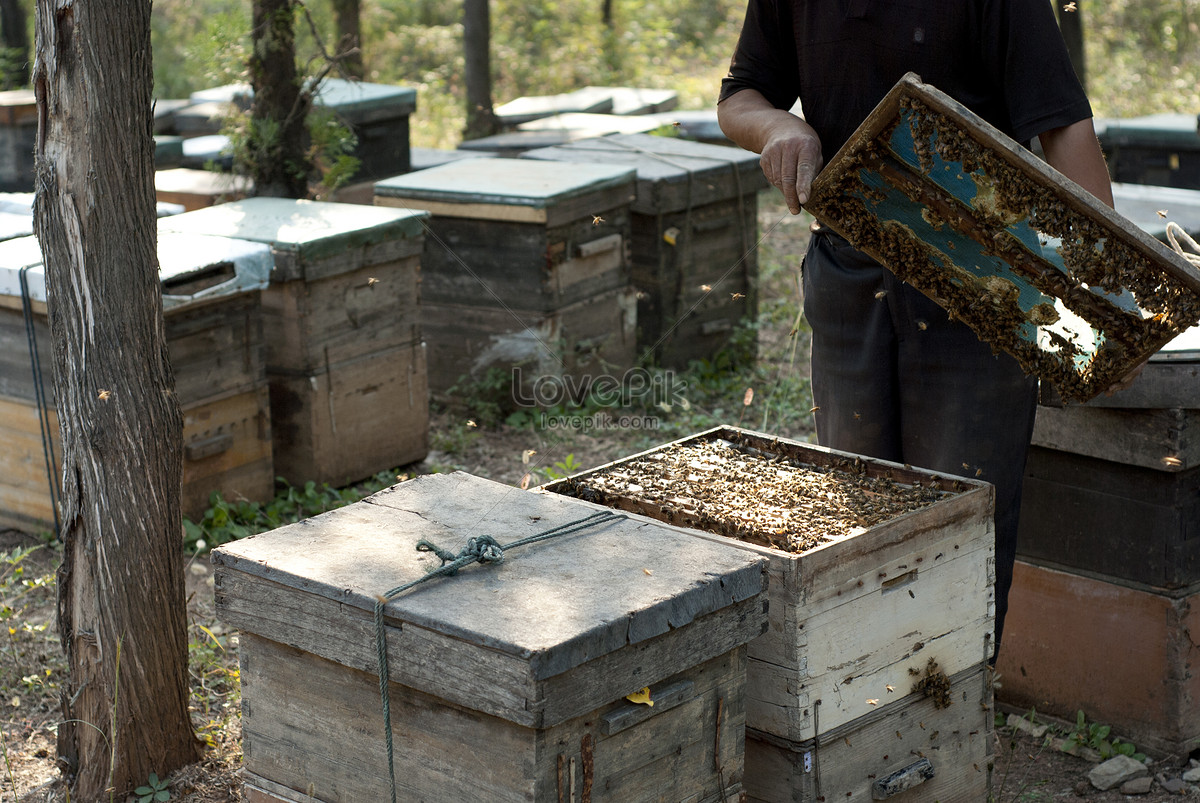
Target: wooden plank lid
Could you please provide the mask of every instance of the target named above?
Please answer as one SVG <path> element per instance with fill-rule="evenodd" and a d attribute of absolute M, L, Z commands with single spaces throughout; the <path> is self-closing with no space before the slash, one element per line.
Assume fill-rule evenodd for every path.
<path fill-rule="evenodd" d="M 439 661 L 447 668 L 477 663 L 479 652 L 497 655 L 507 665 L 517 662 L 532 682 L 554 677 L 606 655 L 685 627 L 697 619 L 765 592 L 765 562 L 745 550 L 684 536 L 654 524 L 620 518 L 603 524 L 507 551 L 501 564 L 468 566 L 452 577 L 438 577 L 394 598 L 385 607 L 387 624 L 403 629 L 414 626 L 434 634 Z M 596 508 L 562 496 L 532 493 L 458 472 L 418 477 L 339 510 L 223 546 L 213 552 L 214 564 L 265 583 L 336 602 L 348 622 L 372 615 L 377 598 L 443 565 L 432 552 L 417 551 L 417 542 L 424 539 L 457 554 L 471 537 L 490 535 L 503 545 L 594 515 Z M 748 623 L 757 635 L 767 614 L 760 623 Z M 238 622 L 242 629 L 255 630 L 253 623 Z"/>
<path fill-rule="evenodd" d="M 536 149 L 522 154 L 521 158 L 566 162 L 633 166 L 637 172 L 637 196 L 632 208 L 636 213 L 651 214 L 675 211 L 757 192 L 767 186 L 758 155 L 740 148 L 710 144 L 673 137 L 665 137 L 642 133 L 632 133 L 582 139 L 553 147 Z"/>
<path fill-rule="evenodd" d="M 160 232 L 219 235 L 269 244 L 277 251 L 287 253 L 301 260 L 320 259 L 354 249 L 389 241 L 414 238 L 422 234 L 422 221 L 428 214 L 421 211 L 379 208 L 361 205 L 260 197 L 226 203 L 167 218 L 160 225 Z"/>
<path fill-rule="evenodd" d="M 591 210 L 595 215 L 612 207 L 609 197 L 616 192 L 631 200 L 636 171 L 631 167 L 599 164 L 566 164 L 498 158 L 450 162 L 425 170 L 384 179 L 374 184 L 377 203 L 427 209 L 436 215 L 551 223 L 557 218 L 556 207 L 575 207 L 582 203 L 594 202 L 599 207 Z"/>

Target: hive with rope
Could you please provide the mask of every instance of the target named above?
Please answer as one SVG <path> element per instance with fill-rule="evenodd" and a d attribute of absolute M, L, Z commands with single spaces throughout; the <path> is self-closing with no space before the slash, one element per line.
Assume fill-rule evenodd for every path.
<path fill-rule="evenodd" d="M 726 545 L 680 536 L 665 527 L 559 496 L 528 492 L 461 473 L 418 477 L 342 509 L 214 550 L 217 615 L 240 631 L 245 798 L 256 803 L 414 800 L 561 803 L 633 803 L 664 800 L 727 803 L 743 795 L 746 644 L 767 629 L 765 563 L 760 556 Z"/>
<path fill-rule="evenodd" d="M 818 176 L 807 209 L 821 221 L 939 303 L 997 349 L 1011 353 L 1026 372 L 1051 382 L 1066 401 L 1086 401 L 1106 390 L 1179 333 L 1200 321 L 1200 271 L 1177 253 L 1150 237 L 954 100 L 910 74 L 898 83 Z"/>
<path fill-rule="evenodd" d="M 424 334 L 430 350 L 430 389 L 436 394 L 444 393 L 462 378 L 482 380 L 491 368 L 523 367 L 525 376 L 575 377 L 586 389 L 586 376 L 629 369 L 634 361 L 636 310 L 630 279 L 630 203 L 634 196 L 634 172 L 631 168 L 597 164 L 568 165 L 545 162 L 482 158 L 451 162 L 375 183 L 375 203 L 379 206 L 425 210 L 431 213 L 422 259 L 421 314 Z"/>
<path fill-rule="evenodd" d="M 738 546 L 770 560 L 770 631 L 749 645 L 747 708 L 747 790 L 751 800 L 872 800 L 874 781 L 922 782 L 921 800 L 986 800 L 991 743 L 991 691 L 983 679 L 994 622 L 993 488 L 981 479 L 956 478 L 731 427 L 718 427 L 549 484 L 542 489 L 673 525 L 694 536 Z M 954 703 L 943 709 L 926 700 L 920 677 L 935 676 Z M 929 777 L 915 753 L 929 756 L 937 777 Z"/>
<path fill-rule="evenodd" d="M 632 205 L 633 283 L 638 291 L 638 351 L 642 359 L 669 367 L 685 367 L 691 359 L 711 359 L 727 342 L 737 322 L 756 315 L 757 247 L 757 192 L 767 186 L 756 155 L 740 149 L 645 134 L 625 134 L 587 139 L 526 152 L 522 158 L 568 162 L 633 166 L 637 171 L 637 195 Z"/>

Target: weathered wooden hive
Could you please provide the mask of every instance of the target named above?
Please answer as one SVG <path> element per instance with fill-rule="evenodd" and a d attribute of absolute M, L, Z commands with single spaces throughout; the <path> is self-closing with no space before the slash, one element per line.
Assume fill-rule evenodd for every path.
<path fill-rule="evenodd" d="M 750 644 L 748 671 L 746 785 L 751 801 L 866 801 L 920 784 L 911 800 L 986 800 L 992 751 L 991 689 L 986 671 L 994 622 L 994 568 L 993 489 L 983 482 L 936 476 L 920 470 L 723 426 L 545 486 L 549 490 L 669 523 L 697 537 L 734 545 L 770 560 L 770 631 Z"/>
<path fill-rule="evenodd" d="M 738 800 L 742 790 L 746 643 L 766 630 L 765 565 L 760 556 L 721 544 L 680 537 L 653 522 L 619 517 L 509 550 L 498 565 L 471 565 L 397 595 L 382 609 L 397 800 L 607 802 Z M 527 492 L 460 473 L 419 477 L 339 510 L 214 550 L 218 616 L 240 630 L 245 789 L 248 801 L 385 801 L 390 788 L 374 611 L 376 600 L 442 566 L 433 552 L 417 550 L 423 539 L 456 554 L 472 538 L 488 534 L 504 545 L 577 522 L 596 512 L 577 500 Z M 653 706 L 625 699 L 647 688 Z"/>
<path fill-rule="evenodd" d="M 1097 126 L 1099 139 L 1104 149 L 1111 173 L 1115 181 L 1147 185 L 1192 189 L 1200 189 L 1200 133 L 1196 114 L 1166 113 L 1134 118 L 1104 120 Z"/>
<path fill-rule="evenodd" d="M 1195 637 L 1200 622 L 1200 446 L 1194 434 L 1200 426 L 1200 328 L 1194 328 L 1153 356 L 1131 388 L 1079 406 L 1040 405 L 1026 471 L 1012 604 L 1000 669 L 1006 678 L 1004 700 L 1068 718 L 1082 707 L 1090 718 L 1110 724 L 1123 737 L 1155 750 L 1184 755 L 1200 745 L 1200 648 Z M 1104 672 L 1087 671 L 1102 661 Z"/>
<path fill-rule="evenodd" d="M 480 378 L 491 368 L 521 365 L 528 377 L 599 374 L 631 368 L 635 355 L 636 297 L 630 283 L 631 201 L 634 196 L 634 169 L 605 165 L 576 165 L 505 159 L 462 160 L 375 183 L 375 203 L 381 206 L 428 210 L 432 215 L 422 263 L 422 320 L 430 351 L 430 383 L 434 392 L 444 392 L 465 376 Z"/>
<path fill-rule="evenodd" d="M 637 170 L 637 195 L 632 205 L 633 282 L 638 291 L 638 353 L 649 353 L 659 365 L 684 368 L 691 359 L 710 358 L 727 343 L 736 323 L 756 315 L 757 248 L 757 192 L 767 186 L 757 155 L 740 149 L 643 134 L 627 134 L 581 140 L 556 147 L 528 151 L 522 158 L 567 162 L 629 166 Z"/>
<path fill-rule="evenodd" d="M 162 234 L 158 243 L 167 345 L 184 420 L 183 513 L 192 518 L 202 517 L 214 490 L 231 499 L 267 500 L 275 493 L 260 292 L 266 285 L 272 264 L 271 250 L 261 244 L 218 237 Z M 38 243 L 33 236 L 0 242 L 0 507 L 0 523 L 25 529 L 53 526 L 54 516 L 51 476 L 42 423 L 47 423 L 56 465 L 61 466 L 58 423 L 54 409 L 51 338 L 46 313 L 45 280 Z M 42 380 L 39 384 L 32 367 L 29 332 L 22 308 L 27 298 Z M 38 393 L 43 394 L 45 419 L 39 421 Z M 22 292 L 21 275 L 24 269 L 27 293 Z"/>
<path fill-rule="evenodd" d="M 156 197 L 159 202 L 180 204 L 187 212 L 225 202 L 242 199 L 252 192 L 253 184 L 251 179 L 225 172 L 176 167 L 155 171 L 155 187 Z"/>
<path fill-rule="evenodd" d="M 340 485 L 422 458 L 428 451 L 428 398 L 424 344 L 421 337 L 419 275 L 425 213 L 263 197 L 211 206 L 162 221 L 162 230 L 220 235 L 268 244 L 275 258 L 270 283 L 262 295 L 276 472 L 295 484 L 311 481 Z"/>
<path fill-rule="evenodd" d="M 807 208 L 815 217 L 933 299 L 973 329 L 980 338 L 1013 355 L 1027 373 L 1052 383 L 1066 400 L 1084 401 L 1099 395 L 1174 336 L 1200 321 L 1200 271 L 954 100 L 909 74 L 891 91 L 817 177 Z"/>
<path fill-rule="evenodd" d="M 34 173 L 33 154 L 35 149 L 38 121 L 36 98 L 32 90 L 19 89 L 0 92 L 0 192 L 29 192 L 34 190 Z"/>

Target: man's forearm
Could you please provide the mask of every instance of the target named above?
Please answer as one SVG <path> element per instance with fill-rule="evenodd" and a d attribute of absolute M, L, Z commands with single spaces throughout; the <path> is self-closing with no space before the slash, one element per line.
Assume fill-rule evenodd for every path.
<path fill-rule="evenodd" d="M 782 192 L 790 210 L 794 215 L 809 198 L 811 184 L 823 164 L 819 136 L 805 121 L 787 111 L 775 108 L 756 90 L 744 89 L 718 103 L 718 120 L 724 133 L 739 146 L 762 155 L 760 162 L 767 179 Z"/>
<path fill-rule="evenodd" d="M 1109 206 L 1114 206 L 1109 174 L 1094 129 L 1092 120 L 1088 118 L 1067 126 L 1050 130 L 1039 135 L 1039 140 L 1049 164 Z"/>

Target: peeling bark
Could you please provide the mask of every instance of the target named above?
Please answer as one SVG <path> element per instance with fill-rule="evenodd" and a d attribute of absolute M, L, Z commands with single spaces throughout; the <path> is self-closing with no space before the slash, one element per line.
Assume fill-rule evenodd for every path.
<path fill-rule="evenodd" d="M 199 757 L 188 714 L 187 655 L 180 502 L 182 420 L 167 354 L 157 265 L 151 97 L 150 1 L 146 0 L 36 0 L 36 57 L 33 81 L 40 111 L 36 166 L 35 228 L 45 260 L 55 388 L 63 446 L 62 535 L 65 553 L 58 577 L 58 627 L 70 671 L 62 692 L 64 724 L 59 727 L 59 751 L 73 775 L 72 799 L 90 801 L 119 797 L 155 772 L 163 775 Z"/>

